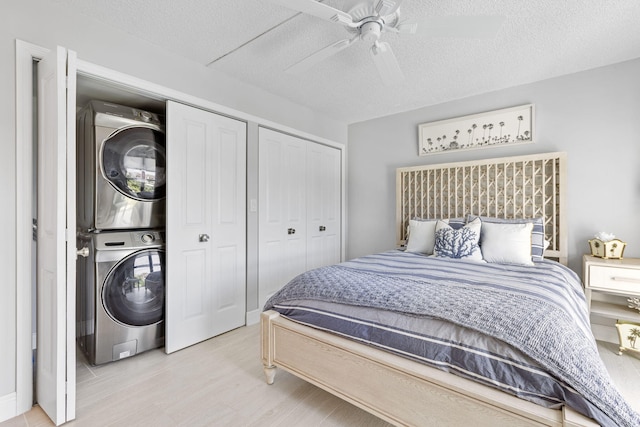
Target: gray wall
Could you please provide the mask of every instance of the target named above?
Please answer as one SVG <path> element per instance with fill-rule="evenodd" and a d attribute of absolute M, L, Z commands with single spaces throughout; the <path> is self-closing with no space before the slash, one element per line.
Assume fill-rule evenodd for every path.
<path fill-rule="evenodd" d="M 307 108 L 270 94 L 258 88 L 241 83 L 194 62 L 189 61 L 162 50 L 158 47 L 133 38 L 126 34 L 80 15 L 73 16 L 50 0 L 21 0 L 17 1 L 3 1 L 0 7 L 0 117 L 0 179 L 3 184 L 0 188 L 0 197 L 5 207 L 0 213 L 0 238 L 3 243 L 0 249 L 0 269 L 3 279 L 0 285 L 0 344 L 0 404 L 3 397 L 15 392 L 16 363 L 15 359 L 16 337 L 16 308 L 15 303 L 17 286 L 31 286 L 27 283 L 16 283 L 15 230 L 16 180 L 15 77 L 15 40 L 18 39 L 51 49 L 58 45 L 77 51 L 78 59 L 114 70 L 268 120 L 337 142 L 346 143 L 347 125 L 317 114 Z M 257 142 L 249 139 L 250 158 L 248 184 L 250 193 L 256 191 L 257 173 L 256 164 Z M 250 288 L 248 294 L 248 309 L 257 308 L 257 289 Z M 256 138 L 255 123 L 250 123 L 249 137 Z M 250 285 L 255 288 L 255 273 L 249 275 Z M 249 214 L 248 221 L 255 223 L 255 214 Z M 256 232 L 254 224 L 249 232 Z M 249 235 L 249 243 L 256 241 Z M 249 256 L 255 258 L 255 250 Z"/>
<path fill-rule="evenodd" d="M 395 244 L 395 169 L 404 166 L 441 163 L 565 150 L 568 154 L 568 186 L 569 266 L 581 274 L 581 255 L 589 251 L 587 240 L 599 231 L 612 232 L 627 243 L 626 257 L 640 257 L 640 223 L 637 219 L 640 205 L 640 58 L 610 66 L 481 95 L 355 124 L 349 125 L 348 200 L 348 258 L 393 248 Z M 464 151 L 421 157 L 417 156 L 418 124 L 529 103 L 535 104 L 535 144 Z"/>

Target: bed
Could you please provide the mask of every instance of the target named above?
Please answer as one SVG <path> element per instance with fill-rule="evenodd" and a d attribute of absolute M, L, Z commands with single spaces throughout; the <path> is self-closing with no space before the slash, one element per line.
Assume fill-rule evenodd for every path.
<path fill-rule="evenodd" d="M 597 354 L 579 278 L 566 268 L 567 248 L 564 183 L 566 162 L 565 153 L 548 153 L 536 155 L 397 169 L 397 249 L 306 272 L 293 280 L 271 298 L 261 316 L 262 360 L 268 384 L 274 384 L 276 367 L 282 368 L 396 425 L 455 425 L 498 426 L 539 425 L 560 426 L 639 425 L 640 420 L 612 386 Z M 528 238 L 527 253 L 522 252 L 523 243 L 504 245 L 505 229 L 510 239 Z M 420 245 L 435 232 L 437 237 L 426 250 Z M 488 261 L 476 258 L 480 244 Z M 491 244 L 494 234 L 503 238 L 496 246 Z M 484 227 L 481 242 L 471 240 L 480 235 L 480 223 Z"/>

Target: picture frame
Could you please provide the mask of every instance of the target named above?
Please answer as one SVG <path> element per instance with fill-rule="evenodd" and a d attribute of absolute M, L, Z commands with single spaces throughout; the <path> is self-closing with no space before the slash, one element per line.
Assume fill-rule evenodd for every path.
<path fill-rule="evenodd" d="M 527 104 L 518 106 L 476 114 L 426 123 L 419 125 L 419 140 L 418 155 L 422 156 L 457 151 L 530 143 L 534 142 L 534 104 Z"/>

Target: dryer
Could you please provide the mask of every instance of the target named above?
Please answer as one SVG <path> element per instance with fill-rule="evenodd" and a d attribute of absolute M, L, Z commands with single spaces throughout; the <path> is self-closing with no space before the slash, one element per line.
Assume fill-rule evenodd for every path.
<path fill-rule="evenodd" d="M 165 215 L 165 134 L 161 116 L 147 111 L 102 101 L 91 101 L 77 114 L 77 192 L 78 202 L 77 223 L 80 230 L 88 231 L 95 230 L 134 229 L 164 227 Z"/>
<path fill-rule="evenodd" d="M 107 231 L 99 233 L 78 233 L 78 243 L 89 249 L 89 257 L 79 257 L 77 268 L 77 341 L 90 363 L 97 365 L 129 357 L 164 345 L 165 267 L 164 232 L 157 230 L 138 230 L 134 231 Z"/>

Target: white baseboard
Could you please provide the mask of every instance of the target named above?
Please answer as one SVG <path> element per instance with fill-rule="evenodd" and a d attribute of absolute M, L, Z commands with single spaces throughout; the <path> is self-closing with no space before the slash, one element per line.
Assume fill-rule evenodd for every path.
<path fill-rule="evenodd" d="M 246 315 L 246 325 L 248 326 L 256 324 L 260 322 L 260 315 L 262 311 L 260 310 L 252 310 L 254 311 L 247 312 Z"/>
<path fill-rule="evenodd" d="M 16 412 L 17 408 L 17 396 L 15 392 L 9 394 L 4 396 L 0 396 L 0 422 L 10 419 L 18 415 Z"/>

